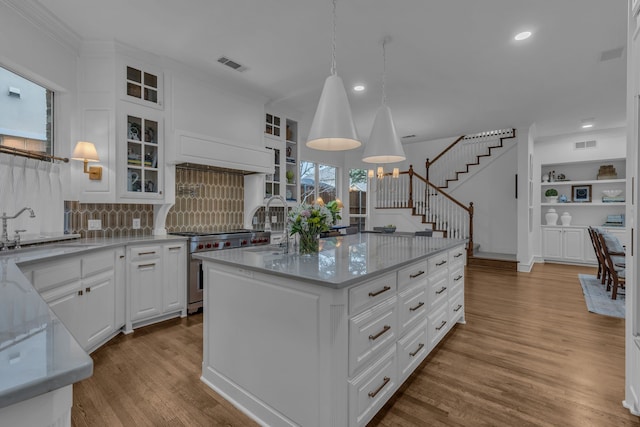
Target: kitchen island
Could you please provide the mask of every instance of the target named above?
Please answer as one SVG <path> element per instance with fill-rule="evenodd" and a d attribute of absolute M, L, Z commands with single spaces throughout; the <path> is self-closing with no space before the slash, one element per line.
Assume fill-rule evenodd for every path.
<path fill-rule="evenodd" d="M 321 240 L 321 250 L 317 255 L 303 256 L 293 251 L 287 255 L 278 247 L 262 247 L 202 253 L 195 255 L 203 260 L 204 282 L 204 345 L 202 380 L 262 426 L 361 426 L 367 423 L 425 358 L 456 322 L 464 323 L 464 268 L 466 257 L 465 240 L 380 234 L 358 234 Z"/>

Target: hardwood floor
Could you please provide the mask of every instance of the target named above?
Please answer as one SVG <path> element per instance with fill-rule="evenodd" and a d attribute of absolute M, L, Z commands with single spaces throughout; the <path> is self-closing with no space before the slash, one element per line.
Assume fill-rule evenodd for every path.
<path fill-rule="evenodd" d="M 369 425 L 378 426 L 640 426 L 639 418 L 631 415 L 621 404 L 624 397 L 624 320 L 588 313 L 576 274 L 595 272 L 595 269 L 555 264 L 538 265 L 528 274 L 468 267 L 466 278 L 466 324 L 456 326 Z M 136 330 L 132 335 L 117 337 L 92 355 L 95 363 L 93 377 L 74 385 L 73 426 L 247 426 L 255 424 L 200 381 L 202 346 L 202 315 L 195 315 Z"/>

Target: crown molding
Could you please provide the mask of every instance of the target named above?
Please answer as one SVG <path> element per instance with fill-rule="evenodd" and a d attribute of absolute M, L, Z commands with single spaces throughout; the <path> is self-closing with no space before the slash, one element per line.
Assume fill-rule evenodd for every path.
<path fill-rule="evenodd" d="M 82 41 L 81 37 L 69 27 L 48 11 L 45 7 L 41 5 L 39 0 L 0 0 L 0 2 L 5 4 L 47 36 L 75 52 L 81 47 Z"/>

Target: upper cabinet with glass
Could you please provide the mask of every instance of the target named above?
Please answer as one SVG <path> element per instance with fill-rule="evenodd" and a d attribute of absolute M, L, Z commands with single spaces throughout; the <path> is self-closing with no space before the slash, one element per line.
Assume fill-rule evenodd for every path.
<path fill-rule="evenodd" d="M 264 136 L 265 134 L 265 147 L 269 149 L 273 150 L 274 166 L 273 174 L 268 174 L 265 178 L 265 184 L 264 197 L 268 198 L 275 195 L 279 195 L 285 198 L 290 202 L 296 202 L 298 198 L 299 164 L 298 135 L 298 126 L 297 121 L 269 112 L 265 113 Z"/>
<path fill-rule="evenodd" d="M 162 73 L 142 67 L 130 65 L 126 65 L 125 76 L 125 100 L 132 101 L 144 105 L 156 108 L 162 108 L 163 91 L 162 90 L 163 84 Z"/>

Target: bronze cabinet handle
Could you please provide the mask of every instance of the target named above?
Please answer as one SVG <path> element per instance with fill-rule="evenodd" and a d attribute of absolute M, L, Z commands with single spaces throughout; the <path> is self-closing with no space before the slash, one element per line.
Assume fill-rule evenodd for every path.
<path fill-rule="evenodd" d="M 379 295 L 391 289 L 392 288 L 388 286 L 384 286 L 382 289 L 376 292 L 371 292 L 367 295 L 370 297 L 374 297 Z"/>
<path fill-rule="evenodd" d="M 435 329 L 439 331 L 445 326 L 447 322 L 446 321 L 442 321 L 441 325 L 440 326 L 435 328 Z"/>
<path fill-rule="evenodd" d="M 167 248 L 171 251 L 172 250 L 177 250 L 181 249 L 181 246 L 176 246 L 174 247 Z"/>
<path fill-rule="evenodd" d="M 458 276 L 455 278 L 454 277 L 454 281 L 458 281 L 459 280 L 464 276 L 460 275 Z"/>
<path fill-rule="evenodd" d="M 151 251 L 147 252 L 141 252 L 138 254 L 139 256 L 146 255 L 152 255 L 156 253 L 155 251 Z"/>
<path fill-rule="evenodd" d="M 90 287 L 86 287 L 88 288 L 85 288 L 85 292 L 87 293 L 91 292 L 91 288 Z"/>
<path fill-rule="evenodd" d="M 436 295 L 437 293 L 438 295 L 442 293 L 447 289 L 446 287 L 442 287 L 440 290 L 436 291 Z"/>
<path fill-rule="evenodd" d="M 409 277 L 412 279 L 417 277 L 425 273 L 425 272 L 421 270 L 415 274 L 411 274 Z"/>
<path fill-rule="evenodd" d="M 457 258 L 463 255 L 462 253 L 457 253 L 459 254 L 454 255 L 454 258 Z"/>
<path fill-rule="evenodd" d="M 452 311 L 456 312 L 459 311 L 462 307 L 462 305 L 460 304 Z"/>
<path fill-rule="evenodd" d="M 379 388 L 372 392 L 369 392 L 368 395 L 370 398 L 374 398 L 385 386 L 389 383 L 390 379 L 389 377 L 384 377 L 383 383 L 382 384 Z"/>
<path fill-rule="evenodd" d="M 441 266 L 445 264 L 446 264 L 446 262 L 448 261 L 444 260 L 442 262 L 434 264 L 437 266 Z"/>
<path fill-rule="evenodd" d="M 79 296 L 82 296 L 83 294 L 83 290 L 79 290 L 78 293 Z"/>
<path fill-rule="evenodd" d="M 143 264 L 138 266 L 138 269 L 146 268 L 155 267 L 156 263 L 151 263 L 149 264 Z"/>
<path fill-rule="evenodd" d="M 411 357 L 415 357 L 422 349 L 424 346 L 424 344 L 422 343 L 420 343 L 417 349 L 413 352 L 409 353 Z"/>
<path fill-rule="evenodd" d="M 419 302 L 419 304 L 418 305 L 414 307 L 410 307 L 409 310 L 411 311 L 415 311 L 422 307 L 424 304 L 424 302 Z"/>
<path fill-rule="evenodd" d="M 369 335 L 369 340 L 375 340 L 391 329 L 392 328 L 388 325 L 385 325 L 381 331 L 375 335 Z"/>

